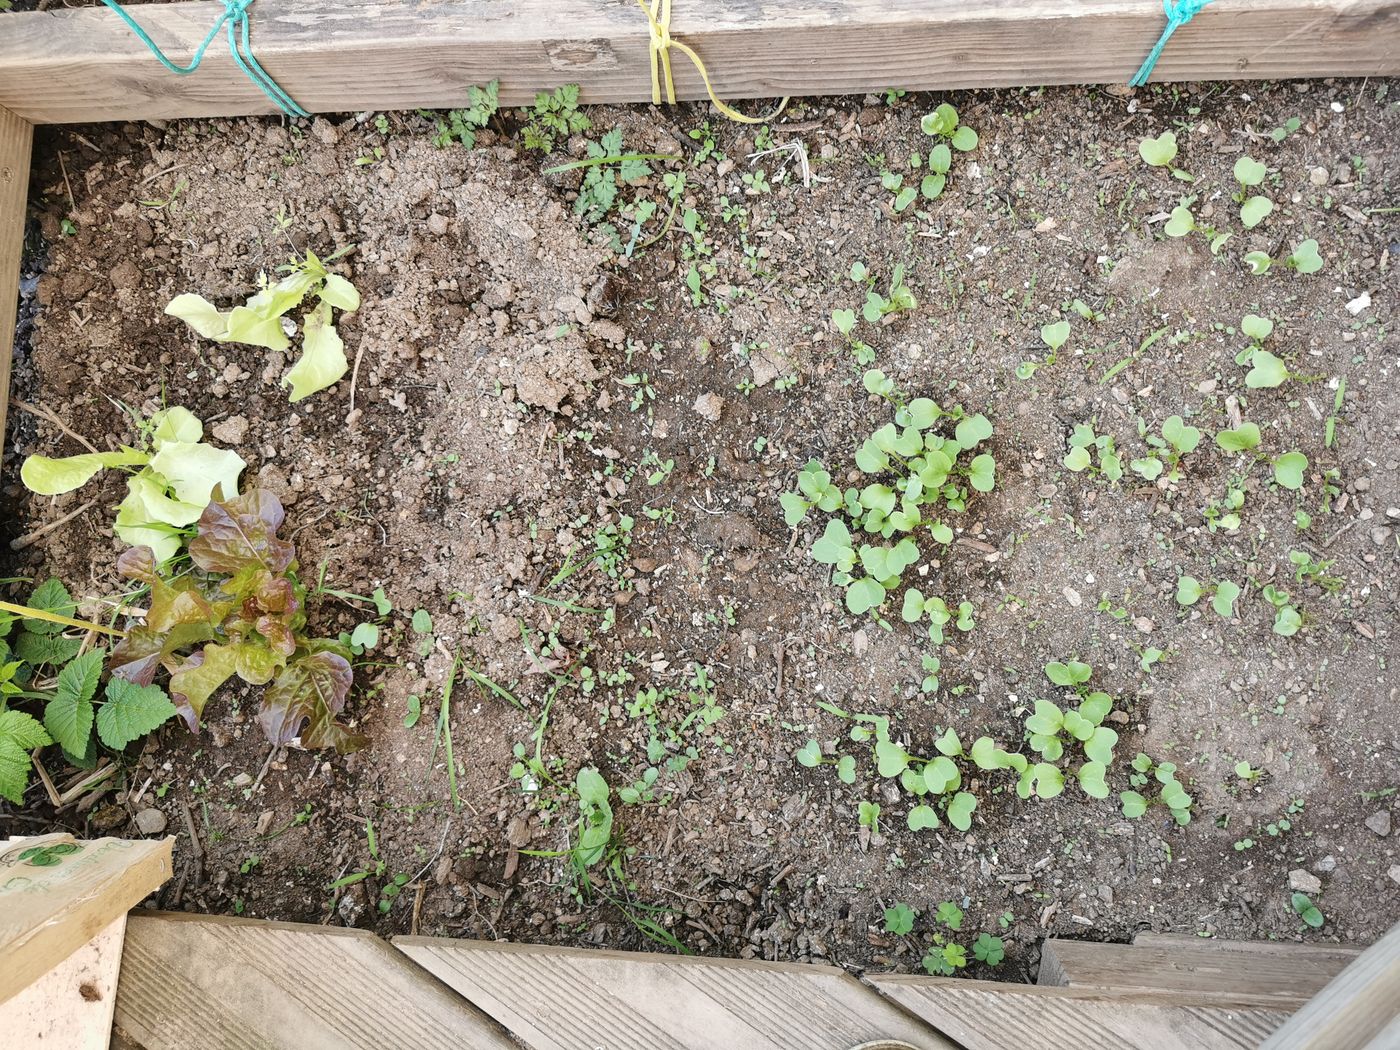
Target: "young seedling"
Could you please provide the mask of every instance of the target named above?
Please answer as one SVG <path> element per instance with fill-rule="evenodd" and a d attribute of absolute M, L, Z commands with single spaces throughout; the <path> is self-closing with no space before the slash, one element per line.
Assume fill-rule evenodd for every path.
<path fill-rule="evenodd" d="M 1248 364 L 1256 351 L 1260 349 L 1264 341 L 1271 336 L 1274 330 L 1274 322 L 1268 318 L 1252 314 L 1246 314 L 1242 320 L 1240 327 L 1242 333 L 1251 339 L 1250 345 L 1241 350 L 1236 357 L 1236 362 L 1241 365 Z"/>
<path fill-rule="evenodd" d="M 904 281 L 905 271 L 903 264 L 896 264 L 893 270 L 887 294 L 882 296 L 873 286 L 873 277 L 867 289 L 866 300 L 862 309 L 862 315 L 867 322 L 876 323 L 888 315 L 915 309 L 919 303 Z"/>
<path fill-rule="evenodd" d="M 1046 675 L 1057 686 L 1073 690 L 1081 697 L 1078 709 L 1063 710 L 1050 701 L 1036 699 L 1034 711 L 1025 721 L 1030 747 L 1041 754 L 1043 761 L 1023 772 L 1017 791 L 1022 798 L 1028 798 L 1033 788 L 1039 797 L 1048 798 L 1061 793 L 1064 777 L 1055 763 L 1064 755 L 1066 739 L 1081 743 L 1087 761 L 1076 770 L 1075 776 L 1086 793 L 1095 798 L 1106 798 L 1109 792 L 1104 777 L 1118 739 L 1117 732 L 1102 725 L 1114 702 L 1108 694 L 1086 688 L 1093 669 L 1087 664 L 1072 661 L 1048 663 L 1045 668 Z"/>
<path fill-rule="evenodd" d="M 955 107 L 947 103 L 943 103 L 930 113 L 921 118 L 921 129 L 925 135 L 947 138 L 953 147 L 961 152 L 969 152 L 976 148 L 978 141 L 978 134 L 967 125 L 960 124 L 958 112 Z"/>
<path fill-rule="evenodd" d="M 1178 153 L 1178 146 L 1175 134 L 1170 131 L 1166 131 L 1156 138 L 1145 138 L 1140 141 L 1138 147 L 1139 156 L 1149 165 L 1156 167 L 1166 167 L 1171 165 Z"/>
<path fill-rule="evenodd" d="M 1267 584 L 1262 591 L 1262 596 L 1276 611 L 1272 631 L 1285 638 L 1295 636 L 1304 624 L 1303 616 L 1296 607 L 1292 605 L 1289 592 Z"/>
<path fill-rule="evenodd" d="M 1178 824 L 1184 826 L 1190 823 L 1193 799 L 1175 778 L 1176 767 L 1174 763 L 1154 764 L 1149 756 L 1140 752 L 1133 760 L 1131 764 L 1133 770 L 1130 779 L 1135 789 L 1145 787 L 1149 782 L 1149 778 L 1154 778 L 1162 787 L 1157 799 L 1151 801 L 1137 790 L 1120 791 L 1120 799 L 1123 815 L 1132 820 L 1143 815 L 1154 802 L 1166 806 Z"/>
<path fill-rule="evenodd" d="M 1059 350 L 1068 339 L 1071 329 L 1069 321 L 1062 320 L 1044 325 L 1040 329 L 1040 338 L 1049 351 L 1043 359 L 1024 361 L 1017 367 L 1016 374 L 1018 379 L 1029 380 L 1041 366 L 1052 366 L 1057 360 Z"/>
<path fill-rule="evenodd" d="M 1301 274 L 1311 274 L 1319 271 L 1323 265 L 1317 241 L 1310 238 L 1299 242 L 1295 247 L 1292 253 L 1283 260 L 1283 266 Z M 1267 253 L 1260 251 L 1252 251 L 1244 257 L 1253 275 L 1258 276 L 1268 273 L 1275 261 Z"/>
<path fill-rule="evenodd" d="M 1242 760 L 1235 764 L 1234 769 L 1237 776 L 1242 780 L 1248 783 L 1252 783 L 1258 780 L 1263 774 L 1263 770 L 1252 767 L 1248 761 Z"/>
<path fill-rule="evenodd" d="M 926 397 L 905 403 L 891 380 L 876 369 L 864 374 L 865 389 L 896 404 L 895 421 L 879 428 L 862 444 L 855 457 L 858 468 L 873 479 L 862 488 L 839 489 L 818 461 L 810 461 L 799 474 L 797 491 L 779 497 L 787 524 L 796 527 L 815 509 L 846 515 L 854 527 L 887 540 L 902 535 L 892 546 L 858 545 L 844 519 L 833 517 L 811 549 L 814 561 L 834 567 L 833 581 L 846 589 L 847 609 L 857 614 L 878 608 L 898 585 L 905 570 L 919 559 L 919 550 L 911 534 L 926 527 L 933 538 L 944 545 L 953 542 L 953 530 L 934 512 L 941 505 L 958 512 L 966 509 L 970 491 L 990 492 L 995 486 L 995 461 L 990 453 L 976 454 L 963 466 L 959 458 L 992 436 L 993 426 L 983 415 L 967 416 L 961 408 L 946 411 Z M 938 433 L 935 424 L 944 419 L 957 421 L 952 438 Z M 971 606 L 959 615 L 961 629 L 971 629 Z M 917 620 L 925 614 L 924 603 L 914 612 L 906 597 L 906 607 Z M 935 609 L 946 614 L 941 599 Z"/>
<path fill-rule="evenodd" d="M 1262 183 L 1267 174 L 1267 166 L 1243 155 L 1236 161 L 1233 171 L 1240 188 L 1233 197 L 1241 205 L 1240 212 L 1241 221 L 1246 228 L 1254 228 L 1272 212 L 1274 205 L 1270 199 L 1262 195 L 1248 195 L 1248 191 Z"/>
<path fill-rule="evenodd" d="M 1241 592 L 1241 588 L 1231 580 L 1220 580 L 1213 589 L 1207 590 L 1193 576 L 1183 576 L 1178 579 L 1176 595 L 1176 602 L 1185 607 L 1193 606 L 1206 593 L 1212 594 L 1212 607 L 1217 614 L 1226 619 L 1232 618 L 1234 613 L 1234 604 Z"/>
<path fill-rule="evenodd" d="M 1346 380 L 1344 376 L 1338 381 L 1334 394 L 1334 400 L 1332 412 L 1326 419 L 1324 429 L 1324 446 L 1330 449 L 1334 443 L 1337 423 L 1339 422 L 1346 391 Z"/>
<path fill-rule="evenodd" d="M 1291 373 L 1284 362 L 1267 350 L 1258 347 L 1251 356 L 1252 366 L 1245 379 L 1246 386 L 1251 389 L 1277 388 L 1290 378 L 1298 378 L 1295 374 Z"/>
<path fill-rule="evenodd" d="M 1110 435 L 1097 435 L 1092 422 L 1077 424 L 1068 442 L 1069 450 L 1061 462 L 1068 469 L 1075 472 L 1088 471 L 1092 474 L 1099 475 L 1111 482 L 1119 481 L 1123 475 L 1122 459 L 1115 447 L 1113 439 Z M 1098 458 L 1097 468 L 1093 464 L 1091 449 L 1097 450 Z"/>
<path fill-rule="evenodd" d="M 349 368 L 342 340 L 333 323 L 333 308 L 348 314 L 360 309 L 360 294 L 347 279 L 326 269 L 327 264 L 351 250 L 345 247 L 323 261 L 309 250 L 303 261 L 293 261 L 278 268 L 285 276 L 271 285 L 265 275 L 259 276 L 260 291 L 244 304 L 223 313 L 198 294 L 186 293 L 174 298 L 164 312 L 185 321 L 197 334 L 218 342 L 236 342 L 280 352 L 289 349 L 291 343 L 283 327 L 283 317 L 310 296 L 316 303 L 302 315 L 302 355 L 283 379 L 283 385 L 291 387 L 290 400 L 295 403 L 336 383 Z"/>
<path fill-rule="evenodd" d="M 1252 422 L 1244 421 L 1239 427 L 1220 431 L 1215 436 L 1215 442 L 1222 450 L 1228 453 L 1234 453 L 1250 451 L 1258 447 L 1261 442 L 1261 433 L 1258 426 Z"/>
<path fill-rule="evenodd" d="M 1302 488 L 1305 473 L 1309 464 L 1307 457 L 1302 452 L 1292 451 L 1283 454 L 1273 460 L 1273 472 L 1275 481 L 1282 487 L 1291 491 L 1296 491 Z"/>
<path fill-rule="evenodd" d="M 1181 457 L 1195 450 L 1199 444 L 1201 433 L 1198 428 L 1186 424 L 1179 415 L 1168 416 L 1163 424 L 1160 438 L 1147 432 L 1146 421 L 1139 420 L 1139 434 L 1153 450 L 1145 457 L 1133 460 L 1130 464 L 1133 471 L 1148 481 L 1156 481 L 1166 468 L 1166 481 L 1170 483 L 1180 480 L 1181 474 L 1179 468 Z"/>
<path fill-rule="evenodd" d="M 1325 917 L 1321 911 L 1305 893 L 1296 892 L 1291 895 L 1291 906 L 1294 913 L 1308 926 L 1315 929 L 1321 927 L 1325 922 Z"/>
<path fill-rule="evenodd" d="M 1300 583 L 1314 583 L 1328 593 L 1336 593 L 1345 583 L 1344 578 L 1328 574 L 1328 570 L 1334 565 L 1334 560 L 1315 560 L 1305 551 L 1294 549 L 1289 552 L 1289 560 L 1295 569 L 1295 580 Z"/>
<path fill-rule="evenodd" d="M 1217 255 L 1234 235 L 1230 232 L 1222 232 L 1211 226 L 1196 219 L 1191 209 L 1196 200 L 1194 195 L 1186 198 L 1172 210 L 1162 230 L 1166 236 L 1177 238 L 1184 237 L 1193 232 L 1199 232 L 1206 237 L 1212 254 Z"/>
<path fill-rule="evenodd" d="M 838 777 L 844 784 L 854 784 L 856 777 L 856 762 L 854 756 L 844 755 L 829 759 L 823 756 L 819 742 L 814 738 L 810 738 L 804 746 L 795 756 L 798 763 L 807 768 L 816 768 L 823 765 L 832 765 L 836 767 Z"/>

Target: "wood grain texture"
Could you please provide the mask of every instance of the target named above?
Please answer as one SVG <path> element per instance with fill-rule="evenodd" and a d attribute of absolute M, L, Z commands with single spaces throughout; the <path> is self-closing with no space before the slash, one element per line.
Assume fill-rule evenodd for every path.
<path fill-rule="evenodd" d="M 1400 1045 L 1400 924 L 1363 953 L 1269 1038 L 1262 1050 L 1391 1050 Z"/>
<path fill-rule="evenodd" d="M 671 33 L 700 51 L 724 99 L 863 92 L 890 87 L 921 89 L 1127 81 L 1165 25 L 1160 0 L 833 0 L 800 5 L 765 4 L 758 0 L 678 0 Z M 640 11 L 626 0 L 259 0 L 252 9 L 254 49 L 266 68 L 301 105 L 314 112 L 461 106 L 467 86 L 500 78 L 503 104 L 521 104 L 541 88 L 579 82 L 586 102 L 650 101 L 649 31 Z M 273 113 L 273 105 L 238 72 L 222 45 L 212 48 L 199 73 L 180 78 L 163 70 L 130 31 L 105 7 L 7 15 L 0 39 L 0 104 L 36 123 Z M 1400 73 L 1400 0 L 1233 0 L 1209 7 L 1174 36 L 1153 77 L 1158 80 L 1247 79 Z M 184 61 L 223 9 L 220 3 L 202 1 L 142 6 L 135 14 L 172 57 Z M 705 97 L 700 80 L 683 55 L 674 55 L 678 94 L 687 100 Z"/>
<path fill-rule="evenodd" d="M 80 841 L 67 834 L 54 834 L 9 840 L 0 845 L 0 999 L 1 1004 L 71 956 L 170 877 L 173 838 L 130 841 L 110 838 Z M 26 851 L 58 845 L 67 850 L 56 863 L 36 864 Z"/>
<path fill-rule="evenodd" d="M 29 178 L 33 131 L 32 124 L 7 110 L 0 108 L 0 451 L 3 451 L 19 290 L 19 276 L 25 225 L 27 190 Z"/>
<path fill-rule="evenodd" d="M 519 1050 L 499 1027 L 399 952 L 367 931 L 309 925 L 184 914 L 143 912 L 130 916 L 117 993 L 114 1028 L 120 1045 L 150 1050 L 424 1050 Z"/>
<path fill-rule="evenodd" d="M 1190 994 L 1209 1001 L 1274 1006 L 1290 1011 L 1300 1008 L 1361 954 L 1360 949 L 1337 945 L 1321 951 L 1317 946 L 1298 946 L 1299 951 L 1290 953 L 1287 946 L 1270 943 L 1204 941 L 1194 938 L 1155 938 L 1131 945 L 1051 939 L 1043 943 L 1039 985 L 1087 989 Z"/>
<path fill-rule="evenodd" d="M 848 1050 L 852 1047 L 895 1039 L 917 1050 L 956 1050 L 949 1042 L 841 970 L 829 966 L 775 963 L 399 936 L 393 945 L 506 1027 L 530 1050 L 813 1050 Z"/>
<path fill-rule="evenodd" d="M 1288 1017 L 1288 1011 L 1277 1007 L 1243 1006 L 1202 1002 L 1198 996 L 1163 993 L 1137 994 L 910 975 L 866 975 L 867 983 L 958 1043 L 965 1050 L 1067 1050 L 1253 1050 Z"/>

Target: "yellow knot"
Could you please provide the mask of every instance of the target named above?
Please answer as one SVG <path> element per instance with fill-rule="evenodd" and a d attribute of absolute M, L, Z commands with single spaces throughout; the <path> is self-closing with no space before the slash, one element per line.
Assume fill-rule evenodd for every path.
<path fill-rule="evenodd" d="M 666 103 L 675 105 L 676 99 L 670 54 L 673 46 L 690 58 L 701 77 L 711 101 L 722 114 L 734 121 L 749 124 L 765 123 L 777 117 L 786 106 L 788 99 L 784 98 L 772 112 L 760 117 L 751 117 L 737 111 L 717 97 L 704 64 L 697 53 L 689 46 L 671 37 L 669 28 L 671 16 L 672 0 L 652 0 L 649 8 L 645 0 L 636 0 L 649 22 L 652 93 L 653 104 L 662 104 L 662 78 L 664 73 Z"/>

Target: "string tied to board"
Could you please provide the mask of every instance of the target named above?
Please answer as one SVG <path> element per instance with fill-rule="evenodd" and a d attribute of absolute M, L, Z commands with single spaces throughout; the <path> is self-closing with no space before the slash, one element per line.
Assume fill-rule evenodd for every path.
<path fill-rule="evenodd" d="M 722 114 L 731 120 L 747 124 L 763 124 L 775 118 L 785 109 L 788 99 L 784 98 L 771 113 L 757 117 L 748 116 L 734 109 L 717 96 L 704 63 L 694 49 L 670 35 L 672 0 L 641 0 L 636 0 L 648 21 L 650 32 L 650 55 L 653 104 L 660 105 L 663 99 L 662 87 L 664 81 L 666 103 L 676 105 L 676 98 L 670 51 L 674 47 L 691 60 L 702 80 L 710 100 Z"/>
<path fill-rule="evenodd" d="M 1159 38 L 1134 76 L 1127 84 L 1132 87 L 1140 87 L 1146 84 L 1156 64 L 1176 29 L 1190 22 L 1211 0 L 1163 0 L 1163 7 L 1168 21 Z"/>
<path fill-rule="evenodd" d="M 223 0 L 224 11 L 196 49 L 188 65 L 178 65 L 165 54 L 148 33 L 116 0 L 102 0 L 105 6 L 116 13 L 167 70 L 178 75 L 189 75 L 198 69 L 207 51 L 221 30 L 225 30 L 230 54 L 238 68 L 286 115 L 306 117 L 311 116 L 283 90 L 257 60 L 252 51 L 248 10 L 255 0 Z"/>

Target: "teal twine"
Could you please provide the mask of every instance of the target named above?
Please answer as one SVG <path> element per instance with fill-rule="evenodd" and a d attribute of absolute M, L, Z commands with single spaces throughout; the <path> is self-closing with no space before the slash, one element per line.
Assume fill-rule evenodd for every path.
<path fill-rule="evenodd" d="M 101 0 L 105 5 L 119 16 L 167 70 L 178 75 L 188 75 L 198 69 L 208 48 L 222 28 L 226 27 L 229 50 L 236 66 L 285 114 L 306 117 L 311 115 L 296 103 L 275 81 L 258 62 L 252 53 L 247 10 L 254 0 L 223 0 L 225 10 L 195 51 L 188 66 L 179 66 L 166 56 L 146 31 L 114 0 Z"/>
<path fill-rule="evenodd" d="M 1130 87 L 1140 87 L 1146 84 L 1155 66 L 1171 37 L 1177 28 L 1186 24 L 1213 0 L 1163 0 L 1163 6 L 1168 22 L 1157 42 L 1144 61 L 1135 76 L 1128 82 Z"/>

